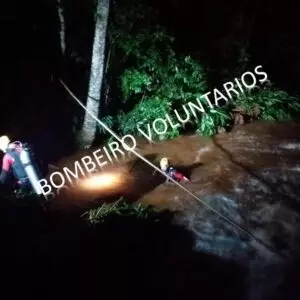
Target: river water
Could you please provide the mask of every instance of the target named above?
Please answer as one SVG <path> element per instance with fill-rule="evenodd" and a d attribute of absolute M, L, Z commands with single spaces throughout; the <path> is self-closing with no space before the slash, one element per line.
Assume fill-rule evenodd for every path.
<path fill-rule="evenodd" d="M 246 233 L 226 221 L 174 184 L 165 184 L 163 176 L 153 173 L 153 169 L 143 162 L 130 159 L 109 169 L 115 172 L 122 170 L 128 177 L 128 181 L 115 192 L 126 196 L 132 200 L 150 204 L 162 209 L 167 208 L 176 212 L 175 222 L 183 225 L 193 233 L 195 239 L 194 250 L 209 253 L 237 263 L 247 268 L 250 275 L 247 282 L 250 292 L 248 299 L 266 299 L 270 296 L 280 299 L 287 268 L 299 257 L 300 227 L 300 123 L 289 123 L 273 124 L 260 122 L 234 128 L 230 133 L 220 134 L 211 139 L 197 136 L 183 136 L 173 140 L 151 144 L 144 141 L 138 141 L 138 151 L 157 165 L 162 157 L 167 156 L 176 167 L 187 175 L 193 181 L 185 186 L 203 201 L 247 231 Z M 98 192 L 103 199 L 108 195 L 98 191 L 91 195 L 85 192 L 78 194 L 77 200 L 72 196 L 77 205 L 84 205 L 96 197 Z M 71 159 L 66 158 L 57 164 L 61 166 Z M 60 201 L 59 196 L 54 202 L 59 207 Z M 72 159 L 78 159 L 82 154 L 77 153 Z"/>

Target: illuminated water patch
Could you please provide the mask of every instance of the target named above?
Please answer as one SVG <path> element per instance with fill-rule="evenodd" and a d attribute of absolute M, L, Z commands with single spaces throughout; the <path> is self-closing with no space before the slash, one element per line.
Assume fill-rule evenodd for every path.
<path fill-rule="evenodd" d="M 114 189 L 120 187 L 124 181 L 124 177 L 122 173 L 102 173 L 104 174 L 95 175 L 91 177 L 85 179 L 81 181 L 80 186 L 83 189 L 89 191 L 97 191 Z"/>

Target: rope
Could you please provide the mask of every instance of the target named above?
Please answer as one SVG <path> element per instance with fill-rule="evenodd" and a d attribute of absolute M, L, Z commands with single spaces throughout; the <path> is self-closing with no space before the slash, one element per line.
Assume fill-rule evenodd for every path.
<path fill-rule="evenodd" d="M 270 245 L 269 245 L 254 235 L 245 228 L 238 224 L 233 220 L 225 216 L 221 213 L 202 200 L 200 198 L 190 191 L 184 186 L 166 174 L 159 168 L 153 164 L 133 149 L 130 149 L 131 152 L 158 172 L 160 173 L 187 193 L 203 205 L 208 209 L 220 217 L 223 221 L 227 222 L 237 229 L 250 237 L 255 240 L 260 244 L 270 251 L 277 255 L 280 259 L 284 260 L 289 259 L 289 256 L 278 251 Z M 82 103 L 71 91 L 63 81 L 59 79 L 60 82 L 67 91 L 78 104 L 95 120 L 105 129 L 117 140 L 123 145 L 125 144 L 117 134 L 109 128 L 106 124 L 101 121 L 88 110 Z"/>

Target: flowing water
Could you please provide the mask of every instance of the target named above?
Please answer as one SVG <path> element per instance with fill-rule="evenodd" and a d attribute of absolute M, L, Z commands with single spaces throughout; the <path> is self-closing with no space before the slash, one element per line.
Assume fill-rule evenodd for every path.
<path fill-rule="evenodd" d="M 138 151 L 157 165 L 162 157 L 167 156 L 176 167 L 187 175 L 192 182 L 184 185 L 203 201 L 248 231 L 254 238 L 224 220 L 177 186 L 164 183 L 164 178 L 143 162 L 132 158 L 109 168 L 114 172 L 123 172 L 128 179 L 115 193 L 124 195 L 133 200 L 176 211 L 176 222 L 183 225 L 193 233 L 195 238 L 195 250 L 216 255 L 229 260 L 233 260 L 248 268 L 250 276 L 247 283 L 251 291 L 249 299 L 266 299 L 270 296 L 280 298 L 280 287 L 284 281 L 287 269 L 299 255 L 300 229 L 300 189 L 300 123 L 283 123 L 279 124 L 261 123 L 255 123 L 234 128 L 232 132 L 218 135 L 211 139 L 197 136 L 183 136 L 174 140 L 149 144 L 144 141 L 138 141 Z M 79 205 L 84 205 L 97 196 L 104 198 L 108 195 L 98 192 L 91 194 L 84 192 L 69 197 Z M 82 154 L 62 160 L 58 165 L 66 165 L 68 161 L 80 158 Z M 56 206 L 62 205 L 58 196 L 54 202 Z"/>

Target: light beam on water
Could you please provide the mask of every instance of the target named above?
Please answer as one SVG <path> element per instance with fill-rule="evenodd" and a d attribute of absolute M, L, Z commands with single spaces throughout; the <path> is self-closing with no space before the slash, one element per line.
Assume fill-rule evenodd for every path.
<path fill-rule="evenodd" d="M 118 187 L 122 184 L 123 180 L 123 178 L 122 174 L 118 173 L 104 173 L 97 175 L 97 174 L 85 179 L 80 182 L 80 187 L 81 187 L 86 190 L 96 191 L 98 190 L 109 189 L 113 189 Z"/>

